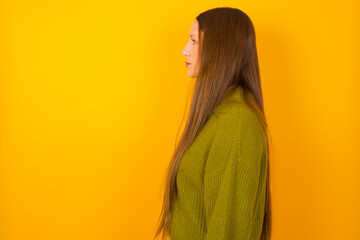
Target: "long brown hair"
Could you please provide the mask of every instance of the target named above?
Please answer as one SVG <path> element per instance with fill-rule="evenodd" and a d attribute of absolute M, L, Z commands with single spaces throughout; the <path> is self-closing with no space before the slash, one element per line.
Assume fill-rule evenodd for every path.
<path fill-rule="evenodd" d="M 209 9 L 199 14 L 196 18 L 199 24 L 199 61 L 200 61 L 199 70 L 192 95 L 192 100 L 185 128 L 178 144 L 175 143 L 175 149 L 167 170 L 166 185 L 164 192 L 163 204 L 159 220 L 161 219 L 160 224 L 157 229 L 154 239 L 162 232 L 162 240 L 170 236 L 171 228 L 170 230 L 174 202 L 177 195 L 176 176 L 178 167 L 181 159 L 184 153 L 194 140 L 201 129 L 224 97 L 232 89 L 239 86 L 243 88 L 244 96 L 245 101 L 257 115 L 263 126 L 266 134 L 267 142 L 267 152 L 269 157 L 269 141 L 267 123 L 264 112 L 261 84 L 254 27 L 249 17 L 242 11 L 235 8 L 225 7 Z M 265 213 L 262 232 L 260 240 L 270 240 L 272 220 L 271 214 L 270 171 L 268 166 L 267 170 Z M 204 35 L 200 35 L 200 30 Z"/>

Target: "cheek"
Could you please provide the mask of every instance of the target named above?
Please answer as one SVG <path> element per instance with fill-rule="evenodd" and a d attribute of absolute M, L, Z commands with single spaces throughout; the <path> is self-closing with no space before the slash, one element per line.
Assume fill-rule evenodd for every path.
<path fill-rule="evenodd" d="M 194 52 L 194 55 L 197 62 L 198 62 L 198 52 L 197 48 Z"/>

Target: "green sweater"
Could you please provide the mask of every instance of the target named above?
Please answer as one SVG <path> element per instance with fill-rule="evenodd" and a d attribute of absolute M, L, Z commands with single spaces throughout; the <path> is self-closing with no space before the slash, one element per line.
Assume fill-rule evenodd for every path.
<path fill-rule="evenodd" d="M 257 116 L 244 101 L 243 89 L 238 87 L 231 94 L 226 96 L 206 123 L 186 152 L 180 162 L 176 178 L 178 193 L 174 206 L 169 240 L 259 240 L 262 229 L 264 213 L 266 188 L 267 148 L 266 135 Z"/>

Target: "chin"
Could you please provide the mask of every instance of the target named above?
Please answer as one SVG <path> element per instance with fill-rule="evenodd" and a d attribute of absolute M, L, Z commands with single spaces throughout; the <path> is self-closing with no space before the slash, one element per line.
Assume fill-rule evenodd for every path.
<path fill-rule="evenodd" d="M 197 76 L 198 75 L 194 74 L 194 71 L 191 71 L 194 69 L 189 69 L 188 74 L 188 76 L 192 78 L 196 78 Z"/>
<path fill-rule="evenodd" d="M 189 75 L 191 78 L 197 78 L 197 76 L 195 75 L 191 75 L 193 74 Z"/>

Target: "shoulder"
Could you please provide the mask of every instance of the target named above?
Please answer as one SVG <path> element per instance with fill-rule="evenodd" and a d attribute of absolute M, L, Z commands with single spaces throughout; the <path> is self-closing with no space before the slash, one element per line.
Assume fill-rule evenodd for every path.
<path fill-rule="evenodd" d="M 214 147 L 217 145 L 233 145 L 231 151 L 242 151 L 249 147 L 258 149 L 263 147 L 266 143 L 266 134 L 264 129 L 259 119 L 257 114 L 249 107 L 241 105 L 236 104 L 227 107 L 225 111 L 217 115 L 216 120 L 216 124 L 215 137 L 213 145 Z M 257 146 L 252 146 L 255 144 Z"/>
<path fill-rule="evenodd" d="M 215 118 L 214 124 L 216 129 L 210 145 L 205 167 L 205 171 L 207 175 L 215 173 L 223 172 L 229 164 L 239 164 L 244 166 L 256 177 L 259 173 L 258 169 L 262 167 L 265 162 L 266 152 L 266 137 L 256 113 L 249 108 L 236 105 L 229 107 Z"/>
<path fill-rule="evenodd" d="M 229 106 L 223 111 L 217 115 L 217 119 L 218 131 L 225 131 L 232 134 L 229 135 L 241 134 L 245 129 L 252 130 L 253 134 L 257 134 L 262 135 L 262 125 L 257 115 L 251 108 L 246 105 L 238 104 L 234 104 Z"/>
<path fill-rule="evenodd" d="M 262 138 L 265 133 L 261 122 L 258 115 L 251 109 L 249 108 L 239 108 L 238 111 L 238 119 L 237 117 L 238 123 L 238 133 L 240 134 L 244 134 L 249 133 L 248 137 L 255 137 Z M 248 130 L 249 132 L 245 131 Z"/>
<path fill-rule="evenodd" d="M 267 154 L 267 139 L 265 130 L 257 114 L 253 111 L 249 109 L 241 109 L 239 111 L 238 126 L 234 143 L 235 143 L 233 155 L 235 160 L 239 163 L 248 166 L 246 167 L 252 172 L 255 177 L 259 177 L 262 168 L 266 166 Z"/>
<path fill-rule="evenodd" d="M 233 159 L 238 163 L 246 165 L 252 173 L 256 173 L 266 159 L 267 148 L 267 140 L 265 131 L 256 113 L 248 107 L 234 105 L 227 108 L 227 111 L 220 115 L 218 119 L 218 131 L 217 135 L 219 140 L 219 135 L 223 143 L 225 142 L 232 146 L 228 148 L 229 152 L 229 157 Z"/>

